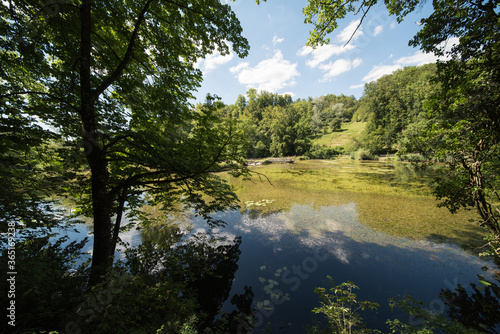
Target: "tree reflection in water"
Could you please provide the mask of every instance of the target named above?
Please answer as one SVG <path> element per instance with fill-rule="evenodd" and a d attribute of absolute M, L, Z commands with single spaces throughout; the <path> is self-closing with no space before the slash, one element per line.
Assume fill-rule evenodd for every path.
<path fill-rule="evenodd" d="M 474 283 L 470 284 L 472 291 L 470 294 L 462 285 L 458 284 L 454 291 L 447 289 L 443 289 L 440 295 L 441 299 L 445 302 L 448 307 L 448 315 L 452 318 L 463 324 L 467 327 L 473 328 L 480 331 L 490 333 L 500 333 L 500 287 L 498 284 L 479 276 L 479 286 Z M 494 278 L 500 283 L 500 274 Z"/>
<path fill-rule="evenodd" d="M 145 268 L 160 279 L 167 279 L 172 281 L 185 283 L 185 289 L 182 293 L 183 297 L 189 296 L 197 301 L 199 313 L 196 315 L 199 320 L 198 331 L 206 333 L 218 332 L 243 333 L 251 333 L 253 318 L 252 302 L 254 295 L 251 287 L 244 286 L 244 293 L 234 295 L 231 299 L 231 304 L 236 308 L 230 313 L 220 313 L 222 304 L 228 299 L 237 268 L 240 254 L 241 237 L 209 232 L 188 233 L 179 229 L 178 225 L 170 224 L 160 224 L 143 229 L 143 243 L 135 249 L 140 251 L 128 251 L 127 258 L 132 268 Z M 141 253 L 148 253 L 148 256 L 137 257 Z"/>

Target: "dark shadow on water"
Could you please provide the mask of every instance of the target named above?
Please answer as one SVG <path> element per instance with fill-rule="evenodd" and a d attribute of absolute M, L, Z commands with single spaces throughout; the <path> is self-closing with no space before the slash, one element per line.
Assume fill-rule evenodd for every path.
<path fill-rule="evenodd" d="M 476 256 L 487 250 L 483 246 L 486 244 L 483 241 L 484 234 L 480 234 L 475 226 L 467 226 L 460 229 L 453 230 L 454 238 L 451 238 L 447 236 L 440 234 L 433 233 L 426 238 L 428 240 L 440 244 L 445 244 L 454 245 Z M 485 261 L 486 260 L 494 261 L 492 257 L 484 257 Z M 462 242 L 460 244 L 455 240 L 461 240 Z"/>

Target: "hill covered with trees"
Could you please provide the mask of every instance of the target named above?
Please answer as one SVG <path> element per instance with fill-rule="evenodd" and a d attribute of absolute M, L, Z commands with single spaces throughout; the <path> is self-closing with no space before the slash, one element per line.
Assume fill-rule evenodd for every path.
<path fill-rule="evenodd" d="M 374 82 L 366 84 L 363 95 L 359 100 L 352 96 L 330 94 L 314 98 L 298 99 L 294 101 L 290 95 L 283 95 L 251 89 L 244 95 L 240 95 L 235 103 L 225 107 L 225 114 L 233 119 L 238 119 L 240 128 L 245 132 L 248 146 L 246 152 L 248 158 L 280 157 L 289 156 L 303 156 L 311 158 L 327 158 L 341 154 L 350 154 L 362 148 L 373 154 L 395 153 L 416 135 L 423 130 L 430 120 L 424 105 L 431 94 L 436 91 L 437 84 L 431 81 L 436 72 L 436 64 L 427 65 L 407 67 L 385 76 Z M 352 138 L 352 142 L 339 146 L 328 145 L 320 139 L 325 135 L 340 134 L 351 124 L 357 122 L 366 123 L 361 137 Z"/>

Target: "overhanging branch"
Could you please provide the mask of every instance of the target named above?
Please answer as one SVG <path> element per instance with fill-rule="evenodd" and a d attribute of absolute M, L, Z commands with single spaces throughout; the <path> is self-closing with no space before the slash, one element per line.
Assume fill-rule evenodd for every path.
<path fill-rule="evenodd" d="M 94 93 L 94 99 L 96 99 L 114 82 L 119 78 L 125 69 L 131 58 L 133 53 L 133 49 L 141 27 L 142 23 L 144 22 L 145 16 L 153 0 L 148 0 L 139 15 L 127 47 L 127 50 L 123 58 L 117 67 L 101 84 Z"/>
<path fill-rule="evenodd" d="M 374 3 L 373 0 L 372 0 L 368 6 L 368 8 L 364 11 L 362 18 L 361 18 L 359 23 L 355 30 L 352 34 L 348 41 L 344 44 L 344 47 L 348 45 L 353 38 L 357 31 L 358 31 L 371 7 L 372 7 Z M 361 6 L 358 11 L 362 9 L 362 6 Z"/>
<path fill-rule="evenodd" d="M 73 109 L 78 111 L 79 109 L 64 99 L 49 93 L 36 91 L 25 91 L 23 92 L 17 92 L 6 94 L 4 94 L 0 95 L 0 99 L 7 98 L 12 96 L 25 95 L 43 95 L 55 100 L 61 102 L 65 104 Z"/>

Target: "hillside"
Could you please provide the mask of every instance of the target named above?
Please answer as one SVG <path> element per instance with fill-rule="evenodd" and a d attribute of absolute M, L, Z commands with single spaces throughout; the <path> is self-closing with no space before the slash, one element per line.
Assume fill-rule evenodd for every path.
<path fill-rule="evenodd" d="M 368 123 L 364 122 L 355 122 L 343 123 L 341 129 L 341 130 L 326 134 L 318 137 L 312 140 L 313 146 L 324 146 L 328 147 L 337 148 L 343 147 L 346 148 L 352 146 L 355 138 L 359 139 L 362 133 L 365 129 Z"/>

